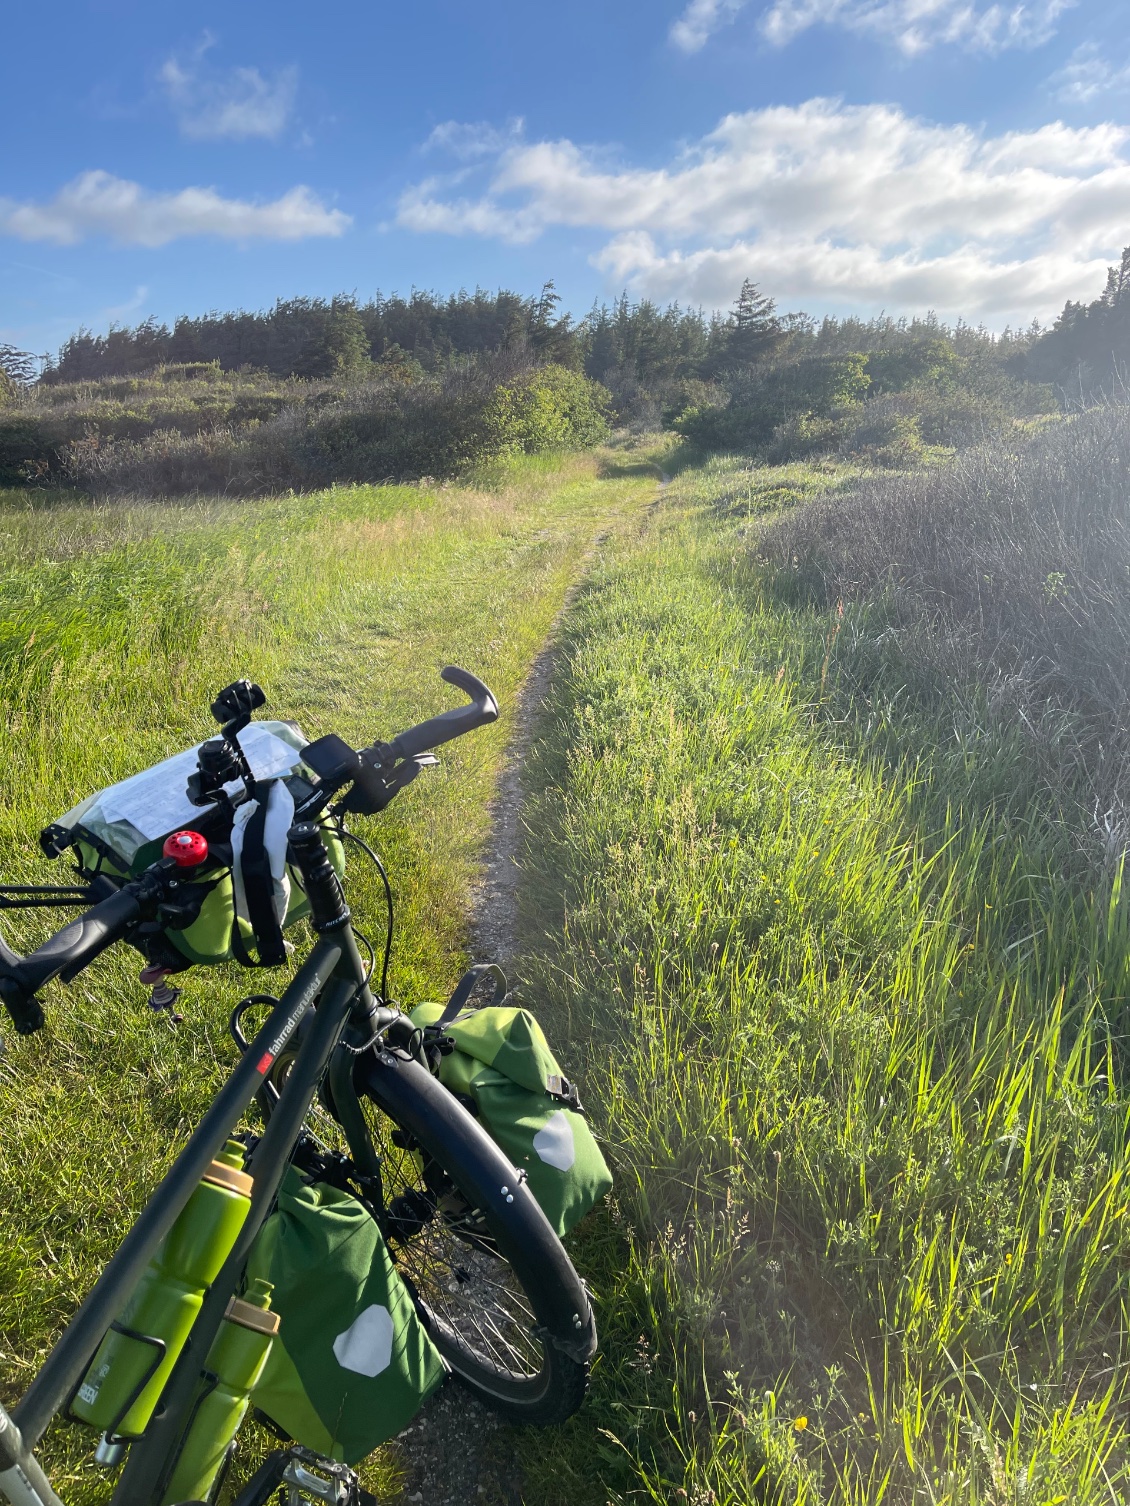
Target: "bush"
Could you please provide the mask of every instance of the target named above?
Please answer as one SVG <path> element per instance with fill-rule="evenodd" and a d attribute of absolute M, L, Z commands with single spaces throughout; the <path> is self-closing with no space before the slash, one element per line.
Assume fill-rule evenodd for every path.
<path fill-rule="evenodd" d="M 898 398 L 886 399 L 881 398 L 863 407 L 855 421 L 844 426 L 841 448 L 843 452 L 881 467 L 899 469 L 919 463 L 926 456 L 918 414 L 912 405 Z"/>
<path fill-rule="evenodd" d="M 837 408 L 861 402 L 870 384 L 865 368 L 867 358 L 859 352 L 832 356 L 807 356 L 798 360 L 747 370 L 733 381 L 728 406 L 693 405 L 676 419 L 671 426 L 700 451 L 732 450 L 751 454 L 770 444 L 777 429 L 796 415 L 808 414 L 818 418 L 833 417 Z"/>
<path fill-rule="evenodd" d="M 785 464 L 820 454 L 828 454 L 837 450 L 843 441 L 845 429 L 845 421 L 821 417 L 809 412 L 795 414 L 776 428 L 765 452 L 765 459 L 772 464 Z"/>
<path fill-rule="evenodd" d="M 551 366 L 531 370 L 515 363 L 483 362 L 458 365 L 437 377 L 406 381 L 400 367 L 375 368 L 367 381 L 337 388 L 293 385 L 293 398 L 260 390 L 231 397 L 219 406 L 201 404 L 191 425 L 183 413 L 181 423 L 145 431 L 144 416 L 124 409 L 58 446 L 58 470 L 70 481 L 92 492 L 167 495 L 202 492 L 255 496 L 285 489 L 316 489 L 333 483 L 445 477 L 504 454 L 589 447 L 607 436 L 607 392 L 578 373 Z"/>
<path fill-rule="evenodd" d="M 487 438 L 497 454 L 523 451 L 532 453 L 544 450 L 589 448 L 605 439 L 609 433 L 607 415 L 611 399 L 606 389 L 577 372 L 550 364 L 514 383 L 498 386 L 486 413 Z"/>
<path fill-rule="evenodd" d="M 961 365 L 956 352 L 948 341 L 935 337 L 908 341 L 890 348 L 871 352 L 866 359 L 866 370 L 874 395 L 900 392 L 911 386 L 944 387 L 955 385 Z"/>

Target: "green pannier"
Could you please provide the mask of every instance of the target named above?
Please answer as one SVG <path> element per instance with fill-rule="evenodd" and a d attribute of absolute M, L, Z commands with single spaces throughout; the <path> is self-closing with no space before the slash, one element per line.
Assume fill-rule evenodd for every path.
<path fill-rule="evenodd" d="M 311 779 L 300 758 L 307 741 L 294 723 L 268 720 L 252 723 L 239 734 L 240 747 L 257 782 L 256 799 L 237 806 L 233 818 L 219 806 L 196 807 L 187 795 L 188 779 L 197 770 L 198 746 L 180 753 L 136 775 L 89 796 L 46 830 L 40 841 L 55 855 L 69 847 L 75 852 L 82 876 L 136 877 L 160 856 L 165 837 L 179 829 L 201 829 L 208 838 L 212 855 L 221 857 L 222 866 L 206 865 L 206 873 L 185 883 L 178 911 L 157 936 L 145 937 L 143 948 L 150 959 L 177 971 L 191 965 L 238 961 L 246 965 L 275 965 L 286 958 L 281 932 L 309 914 L 309 906 L 293 869 L 286 862 L 286 833 L 292 823 L 295 797 L 309 791 Z M 328 856 L 339 877 L 345 872 L 344 845 L 333 830 L 324 826 Z"/>
<path fill-rule="evenodd" d="M 433 1041 L 449 1037 L 455 1046 L 439 1056 L 439 1080 L 466 1103 L 519 1172 L 525 1173 L 530 1189 L 558 1235 L 564 1235 L 611 1189 L 613 1179 L 581 1108 L 577 1090 L 563 1074 L 537 1021 L 525 1009 L 504 1004 L 459 1011 L 484 969 L 475 968 L 466 976 L 448 1005 L 425 1003 L 412 1010 L 408 1018 Z"/>
<path fill-rule="evenodd" d="M 274 1284 L 271 1306 L 281 1323 L 264 1372 L 252 1395 L 252 1404 L 294 1440 L 330 1458 L 353 1465 L 403 1429 L 447 1374 L 447 1367 L 429 1337 L 390 1256 L 378 1226 L 357 1199 L 323 1182 L 306 1183 L 292 1166 L 280 1187 L 277 1210 L 268 1218 L 253 1247 L 247 1269 L 248 1283 L 259 1277 Z"/>

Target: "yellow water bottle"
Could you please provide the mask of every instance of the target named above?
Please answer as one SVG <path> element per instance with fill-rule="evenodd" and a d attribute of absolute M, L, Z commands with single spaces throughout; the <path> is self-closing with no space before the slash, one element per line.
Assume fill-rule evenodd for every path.
<path fill-rule="evenodd" d="M 190 1198 L 143 1275 L 115 1327 L 107 1333 L 72 1403 L 73 1415 L 120 1440 L 142 1436 L 200 1310 L 205 1292 L 215 1279 L 233 1247 L 250 1208 L 252 1178 L 243 1170 L 244 1146 L 230 1139 Z"/>
<path fill-rule="evenodd" d="M 233 1298 L 204 1365 L 205 1376 L 170 1483 L 163 1499 L 164 1506 L 206 1500 L 247 1412 L 251 1392 L 263 1373 L 281 1319 L 268 1309 L 272 1284 L 256 1279 L 243 1298 Z"/>

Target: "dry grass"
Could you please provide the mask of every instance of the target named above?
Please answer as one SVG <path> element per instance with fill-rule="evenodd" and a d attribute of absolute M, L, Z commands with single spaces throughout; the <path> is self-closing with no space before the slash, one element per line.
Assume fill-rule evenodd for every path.
<path fill-rule="evenodd" d="M 773 570 L 775 591 L 786 600 L 846 608 L 828 666 L 829 678 L 857 703 L 885 692 L 958 712 L 969 736 L 1008 728 L 1020 739 L 1046 791 L 1118 821 L 1130 794 L 1130 406 L 1109 406 L 1093 410 L 1029 436 L 1017 435 L 965 453 L 943 468 L 864 479 L 848 493 L 795 510 L 760 535 L 756 554 Z"/>

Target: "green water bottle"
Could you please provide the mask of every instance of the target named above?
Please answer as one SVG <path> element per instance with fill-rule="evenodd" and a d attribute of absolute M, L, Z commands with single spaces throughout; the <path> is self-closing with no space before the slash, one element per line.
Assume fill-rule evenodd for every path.
<path fill-rule="evenodd" d="M 271 1283 L 255 1279 L 244 1298 L 233 1298 L 203 1367 L 207 1376 L 194 1408 L 192 1419 L 163 1501 L 164 1506 L 190 1501 L 206 1501 L 247 1411 L 251 1392 L 263 1373 L 280 1320 L 269 1308 Z"/>
<path fill-rule="evenodd" d="M 71 1406 L 76 1417 L 122 1440 L 142 1436 L 201 1307 L 205 1291 L 215 1279 L 230 1252 L 249 1211 L 253 1179 L 243 1170 L 244 1146 L 230 1139 L 190 1198 L 138 1283 L 118 1322 L 129 1334 L 111 1328 L 105 1337 Z"/>

